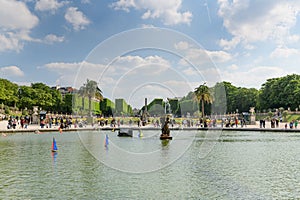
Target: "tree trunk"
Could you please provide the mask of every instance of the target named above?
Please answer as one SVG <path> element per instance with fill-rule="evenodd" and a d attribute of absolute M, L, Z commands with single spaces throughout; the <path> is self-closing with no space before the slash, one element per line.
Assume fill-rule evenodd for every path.
<path fill-rule="evenodd" d="M 89 97 L 89 116 L 92 116 L 91 111 L 91 97 Z"/>
<path fill-rule="evenodd" d="M 202 118 L 204 118 L 204 100 L 203 99 L 201 103 L 202 105 L 202 109 L 201 107 L 202 111 Z"/>
<path fill-rule="evenodd" d="M 82 97 L 82 113 L 84 110 L 84 97 Z"/>

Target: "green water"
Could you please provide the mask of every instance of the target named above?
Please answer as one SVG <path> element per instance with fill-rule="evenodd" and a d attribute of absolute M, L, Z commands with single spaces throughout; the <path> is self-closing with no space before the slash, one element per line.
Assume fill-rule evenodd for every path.
<path fill-rule="evenodd" d="M 187 131 L 182 131 L 184 138 L 175 137 L 167 144 L 162 142 L 150 131 L 144 131 L 144 138 L 118 138 L 114 132 L 98 132 L 90 132 L 72 133 L 18 134 L 0 138 L 0 199 L 300 199 L 300 133 L 232 132 L 223 132 L 220 137 L 207 137 L 213 132 L 197 132 L 195 137 Z M 111 153 L 115 147 L 134 154 L 146 152 L 158 152 L 153 155 L 153 162 L 162 162 L 158 169 L 152 168 L 150 172 L 131 173 L 123 170 L 132 166 L 148 168 L 152 161 L 147 161 L 147 154 L 143 154 L 145 162 L 138 163 L 134 165 L 120 163 L 120 167 L 125 166 L 122 171 L 110 167 L 107 160 L 101 160 L 101 156 L 113 160 L 117 163 L 122 160 L 122 156 L 118 157 Z M 53 135 L 55 136 L 59 150 L 55 156 L 50 150 Z M 109 137 L 109 145 L 106 149 L 102 140 L 107 133 Z M 205 143 L 210 149 L 204 154 L 199 152 Z M 190 144 L 188 149 L 180 149 L 183 145 Z"/>

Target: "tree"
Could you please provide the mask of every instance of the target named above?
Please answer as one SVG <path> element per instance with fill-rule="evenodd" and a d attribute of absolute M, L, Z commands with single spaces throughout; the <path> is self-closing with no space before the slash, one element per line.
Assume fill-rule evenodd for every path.
<path fill-rule="evenodd" d="M 89 102 L 89 106 L 88 110 L 90 115 L 91 115 L 91 112 L 92 98 L 94 98 L 100 101 L 103 100 L 102 92 L 98 86 L 96 81 L 91 80 L 87 79 L 87 81 L 84 85 L 80 87 L 79 92 L 80 95 L 84 98 L 84 97 L 88 97 Z"/>
<path fill-rule="evenodd" d="M 33 83 L 32 82 L 31 87 L 33 90 L 33 91 L 29 97 L 33 99 L 34 99 L 34 104 L 46 110 L 50 111 L 61 111 L 62 99 L 61 95 L 59 92 L 59 91 L 51 89 L 51 88 L 43 83 Z M 22 93 L 20 94 L 23 94 L 23 90 Z"/>
<path fill-rule="evenodd" d="M 32 107 L 37 104 L 36 99 L 32 98 L 34 93 L 34 89 L 30 87 L 26 86 L 21 86 L 20 89 L 21 92 L 19 96 L 20 97 L 18 107 L 19 105 L 19 108 L 23 109 L 27 108 L 30 109 L 34 108 Z"/>
<path fill-rule="evenodd" d="M 201 102 L 201 106 L 202 118 L 204 117 L 204 104 L 207 103 L 211 104 L 213 102 L 213 98 L 210 92 L 208 87 L 207 87 L 204 82 L 204 84 L 200 85 L 199 87 L 195 88 L 194 94 L 195 94 L 194 100 L 199 103 Z"/>
<path fill-rule="evenodd" d="M 284 107 L 285 109 L 289 107 L 293 110 L 297 108 L 299 106 L 300 98 L 300 75 L 292 74 L 293 75 L 288 75 L 283 77 L 277 78 L 268 79 L 262 86 L 260 90 L 259 99 L 259 103 L 260 107 L 262 110 L 272 108 L 277 108 Z"/>
<path fill-rule="evenodd" d="M 0 79 L 0 103 L 2 103 L 9 106 L 15 106 L 18 101 L 18 85 L 11 82 L 5 79 Z"/>
<path fill-rule="evenodd" d="M 72 105 L 73 95 L 71 94 L 65 94 L 63 101 L 63 105 L 61 110 L 65 113 L 72 113 Z"/>

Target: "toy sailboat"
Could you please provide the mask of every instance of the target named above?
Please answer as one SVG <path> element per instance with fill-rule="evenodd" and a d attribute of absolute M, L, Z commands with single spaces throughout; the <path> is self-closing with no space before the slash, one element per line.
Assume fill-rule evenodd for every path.
<path fill-rule="evenodd" d="M 51 151 L 53 152 L 57 152 L 58 150 L 56 143 L 56 141 L 54 137 L 53 138 L 52 147 Z"/>

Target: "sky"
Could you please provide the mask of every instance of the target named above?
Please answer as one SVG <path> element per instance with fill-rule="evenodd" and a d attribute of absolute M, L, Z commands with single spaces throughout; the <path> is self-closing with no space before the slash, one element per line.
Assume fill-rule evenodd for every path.
<path fill-rule="evenodd" d="M 182 97 L 201 84 L 213 85 L 217 82 L 227 81 L 236 86 L 259 89 L 267 79 L 300 72 L 298 65 L 300 61 L 300 25 L 299 21 L 300 1 L 296 0 L 196 0 L 192 1 L 182 0 L 163 1 L 155 0 L 113 0 L 109 1 L 89 0 L 0 0 L 0 78 L 4 78 L 20 85 L 29 85 L 36 82 L 42 82 L 50 86 L 70 86 L 78 88 L 88 79 L 96 80 L 105 97 L 112 99 L 123 98 L 134 107 L 140 107 L 143 103 L 145 98 L 152 98 Z"/>

